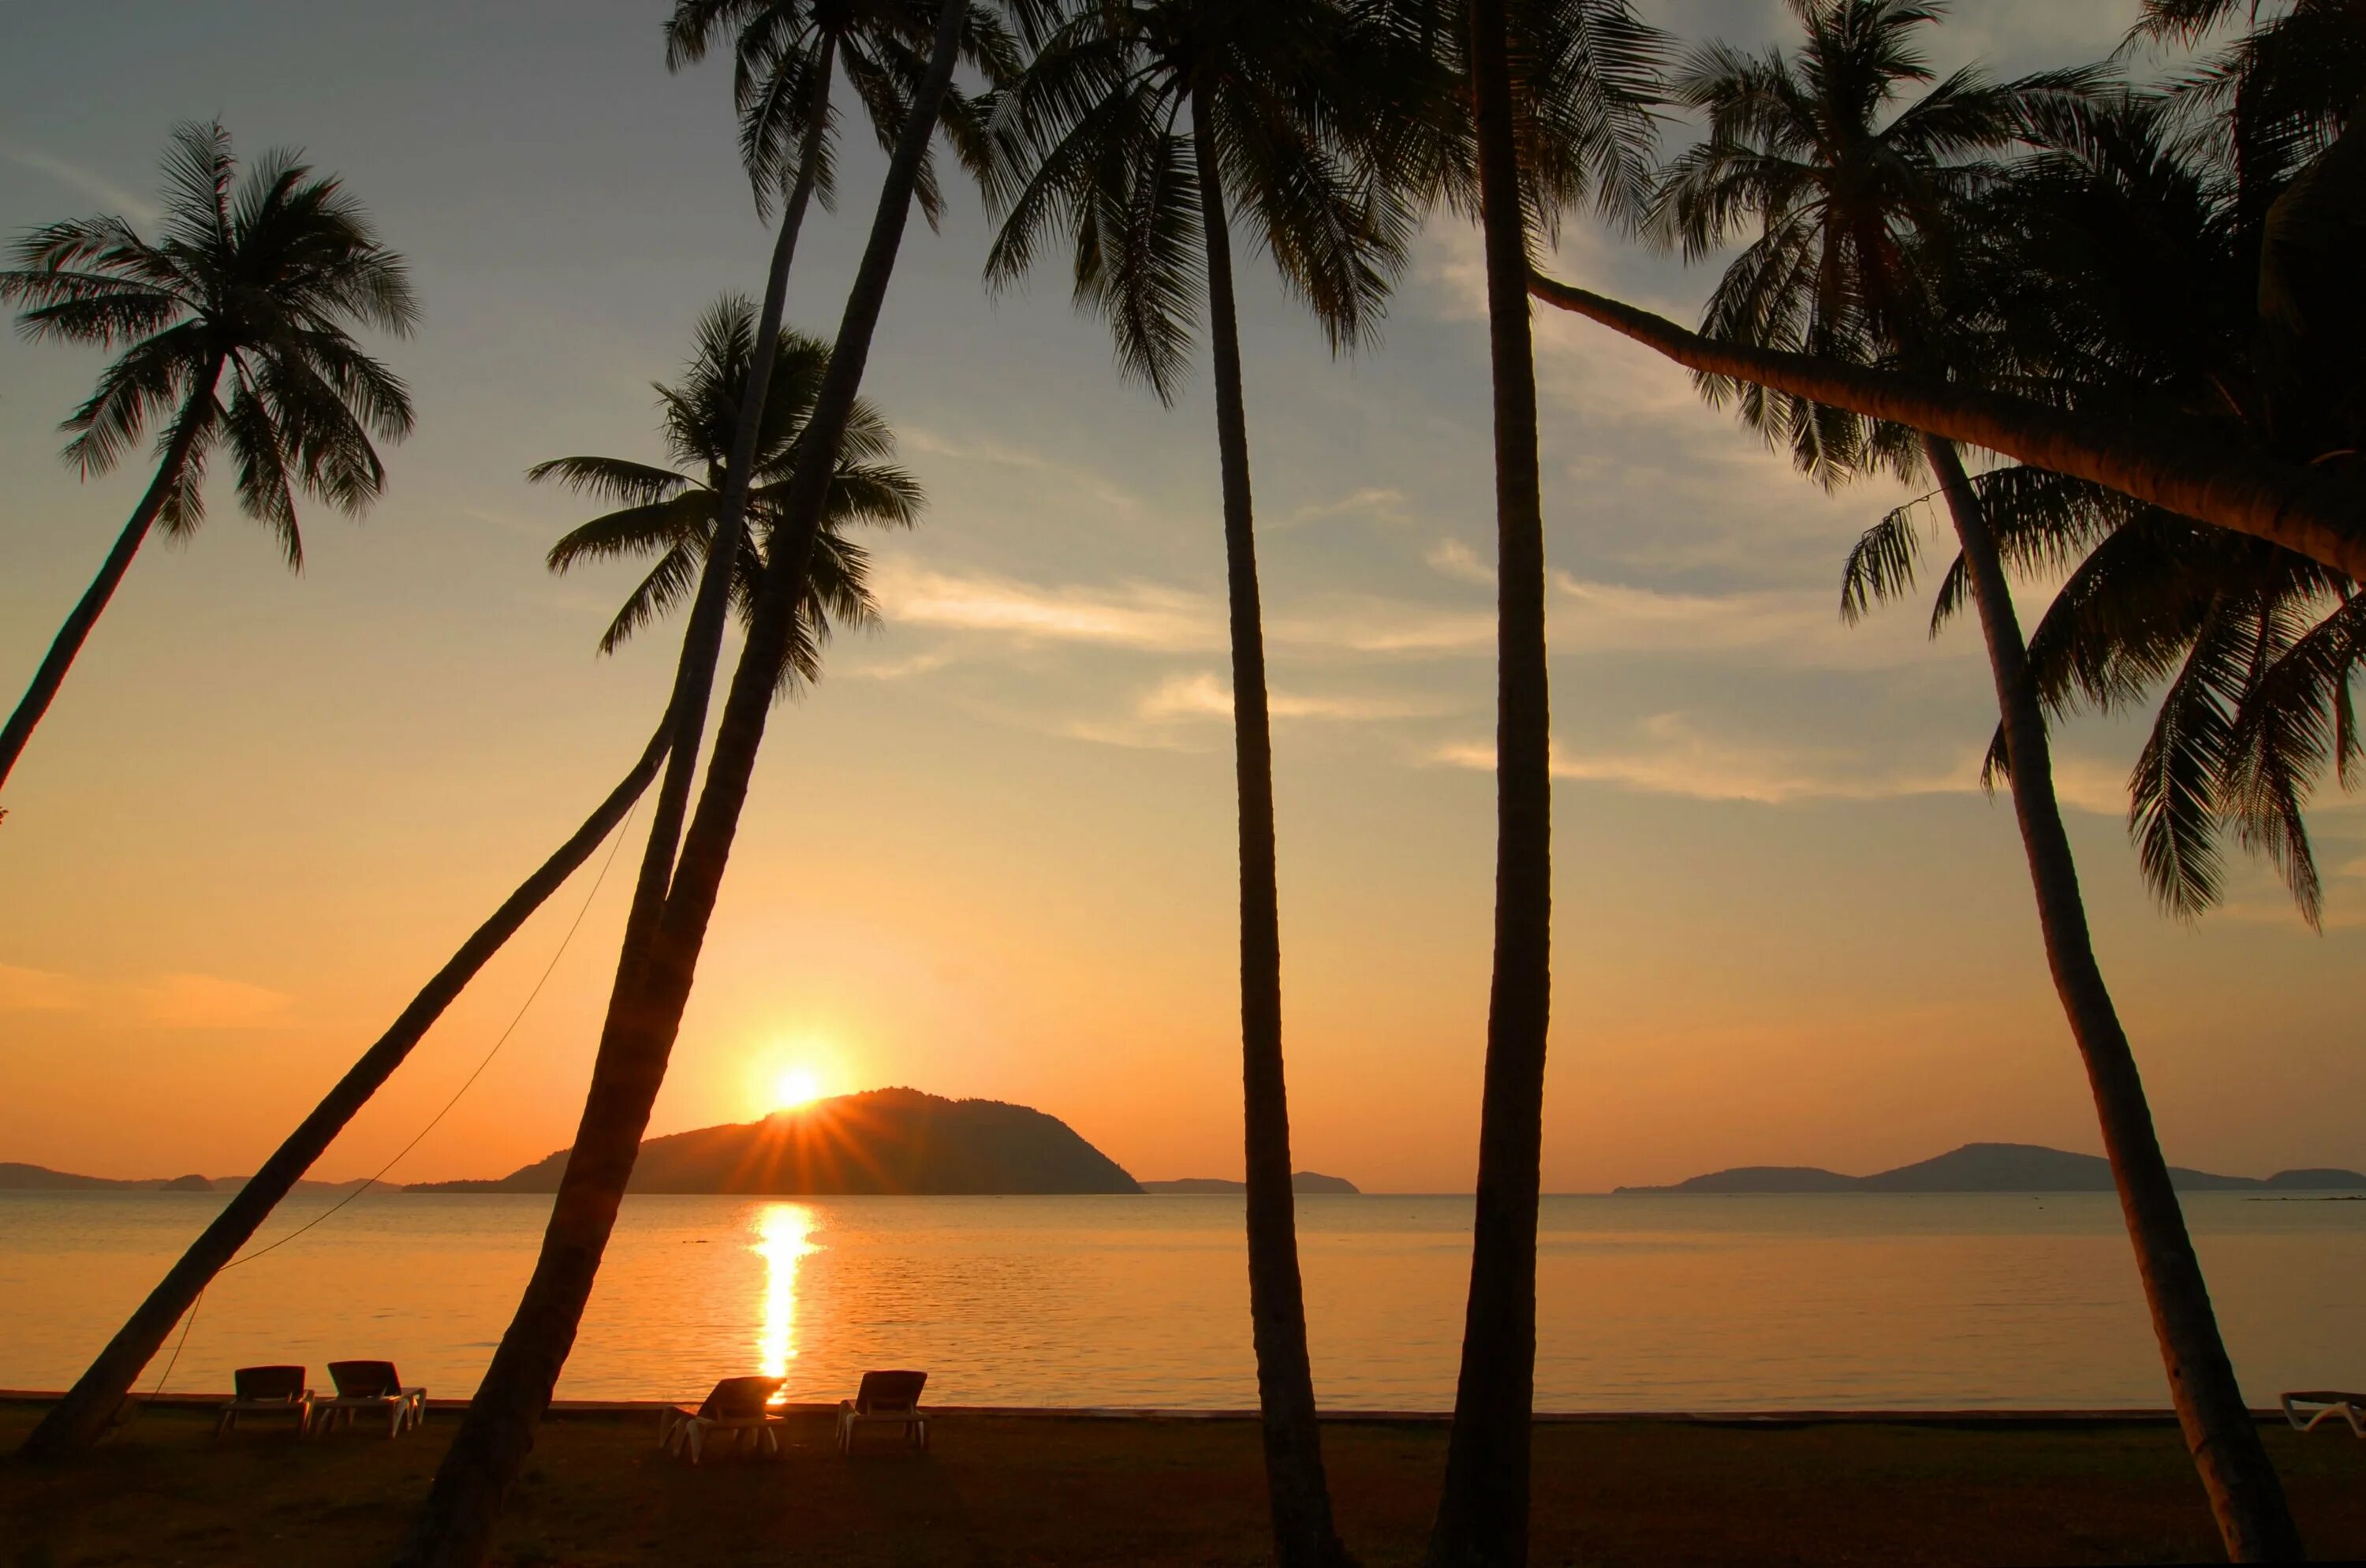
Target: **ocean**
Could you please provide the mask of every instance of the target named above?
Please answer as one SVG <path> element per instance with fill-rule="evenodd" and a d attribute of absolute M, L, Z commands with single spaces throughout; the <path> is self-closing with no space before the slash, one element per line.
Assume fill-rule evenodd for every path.
<path fill-rule="evenodd" d="M 589 1399 L 692 1398 L 728 1373 L 779 1374 L 795 1400 L 839 1399 L 870 1366 L 926 1368 L 932 1400 L 944 1404 L 1236 1409 L 1255 1404 L 1238 1197 L 839 1198 L 785 1200 L 637 1195 L 628 1199 L 558 1396 Z M 2164 1407 L 2167 1393 L 2115 1202 L 2107 1195 L 1835 1196 L 1571 1196 L 1545 1200 L 1540 1244 L 1537 1405 L 1564 1412 Z M 204 1298 L 175 1360 L 172 1342 L 138 1385 L 186 1393 L 226 1390 L 233 1366 L 261 1362 L 384 1357 L 439 1398 L 468 1395 L 486 1365 L 533 1263 L 548 1198 L 371 1193 L 292 1242 L 222 1275 Z M 1334 1410 L 1450 1409 L 1468 1269 L 1468 1197 L 1301 1197 L 1299 1219 L 1315 1382 Z M 2366 1202 L 2214 1192 L 2184 1199 L 2228 1343 L 2251 1403 L 2267 1404 L 2284 1388 L 2366 1384 Z M 211 1194 L 0 1192 L 0 1388 L 58 1389 L 68 1384 L 222 1201 Z M 265 1228 L 261 1247 L 323 1212 L 332 1198 L 293 1198 Z"/>

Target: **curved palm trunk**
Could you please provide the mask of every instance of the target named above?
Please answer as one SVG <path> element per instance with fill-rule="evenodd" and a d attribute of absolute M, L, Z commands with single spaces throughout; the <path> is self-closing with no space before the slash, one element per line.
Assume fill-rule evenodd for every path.
<path fill-rule="evenodd" d="M 399 1561 L 417 1568 L 474 1568 L 484 1561 L 501 1498 L 522 1465 L 575 1335 L 629 1177 L 687 1000 L 789 643 L 838 451 L 851 412 L 907 222 L 917 174 L 951 77 L 965 0 L 942 0 L 929 73 L 919 85 L 884 181 L 877 213 L 791 483 L 783 529 L 723 713 L 705 784 L 673 873 L 662 916 L 620 968 L 636 977 L 613 997 L 587 1103 L 534 1274 Z"/>
<path fill-rule="evenodd" d="M 2048 739 L 1999 552 L 1957 455 L 1949 442 L 1926 436 L 1923 448 L 1941 481 L 1962 547 L 1992 667 L 2006 739 L 2011 794 L 2035 892 L 2049 965 L 2084 1063 L 2180 1427 L 2196 1463 L 2230 1559 L 2238 1562 L 2301 1561 L 2301 1540 L 2223 1345 L 2206 1287 L 2153 1125 L 2139 1073 L 2092 949 L 2076 868 L 2053 788 Z"/>
<path fill-rule="evenodd" d="M 1655 314 L 1540 275 L 1528 283 L 1538 299 L 1593 320 L 1702 375 L 1742 380 L 2010 457 L 2029 465 L 2090 481 L 2204 523 L 2260 537 L 2366 581 L 2366 490 L 2332 473 L 2229 447 L 2160 425 L 2117 421 L 1899 373 L 1836 364 L 1803 355 L 1759 349 L 1710 340 Z"/>
<path fill-rule="evenodd" d="M 1493 971 L 1484 1071 L 1470 1287 L 1444 1488 L 1426 1558 L 1433 1568 L 1521 1565 L 1527 1557 L 1535 1337 L 1536 1243 L 1540 1186 L 1541 1125 L 1550 982 L 1550 789 L 1545 576 L 1536 400 L 1523 212 L 1513 126 L 1505 0 L 1470 0 L 1470 39 L 1488 287 L 1499 552 L 1497 799 L 1498 838 Z"/>
<path fill-rule="evenodd" d="M 1226 206 L 1205 86 L 1191 95 L 1191 115 L 1206 255 L 1227 566 L 1236 760 L 1247 1260 L 1263 1439 L 1277 1560 L 1285 1568 L 1322 1568 L 1352 1561 L 1336 1535 L 1324 1471 L 1307 1340 L 1296 1232 L 1284 1059 L 1272 752 L 1240 355 Z"/>
<path fill-rule="evenodd" d="M 88 589 L 66 618 L 22 698 L 0 732 L 0 787 L 4 785 L 38 724 L 47 711 L 95 624 L 110 602 L 181 474 L 196 439 L 207 422 L 195 417 L 199 398 L 210 399 L 221 365 L 218 361 L 199 378 L 150 485 Z"/>
<path fill-rule="evenodd" d="M 48 1411 L 19 1450 L 27 1457 L 57 1458 L 86 1449 L 103 1435 L 139 1375 L 186 1312 L 354 1116 L 399 1066 L 479 971 L 614 829 L 655 777 L 667 750 L 670 728 L 662 724 L 631 770 L 571 837 L 479 928 L 199 1235 L 63 1398 Z"/>

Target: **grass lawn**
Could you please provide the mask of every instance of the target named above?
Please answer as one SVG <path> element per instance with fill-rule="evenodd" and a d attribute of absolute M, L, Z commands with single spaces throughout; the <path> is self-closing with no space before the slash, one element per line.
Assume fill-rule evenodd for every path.
<path fill-rule="evenodd" d="M 714 1459 L 696 1471 L 659 1452 L 653 1415 L 554 1416 L 508 1507 L 495 1561 L 505 1565 L 643 1564 L 667 1555 L 700 1564 L 1241 1564 L 1266 1558 L 1257 1431 L 1250 1421 L 1122 1420 L 954 1413 L 938 1417 L 932 1454 L 840 1458 L 827 1414 L 798 1412 L 783 1461 Z M 2218 1542 L 2176 1430 L 2153 1425 L 2049 1427 L 1845 1424 L 1748 1427 L 1640 1421 L 1538 1427 L 1533 1562 L 1604 1564 L 2141 1562 L 2216 1559 Z M 61 1568 L 86 1564 L 365 1564 L 387 1559 L 458 1420 L 447 1412 L 398 1442 L 353 1431 L 301 1442 L 265 1426 L 215 1442 L 203 1410 L 158 1407 L 88 1460 L 53 1468 L 0 1459 L 0 1568 Z M 1417 1562 L 1443 1461 L 1442 1423 L 1357 1423 L 1326 1428 L 1326 1451 L 1344 1534 L 1373 1568 Z M 2267 1436 L 2314 1553 L 2366 1558 L 2366 1442 L 2275 1429 Z M 0 1405 L 0 1451 L 13 1451 L 39 1410 Z"/>

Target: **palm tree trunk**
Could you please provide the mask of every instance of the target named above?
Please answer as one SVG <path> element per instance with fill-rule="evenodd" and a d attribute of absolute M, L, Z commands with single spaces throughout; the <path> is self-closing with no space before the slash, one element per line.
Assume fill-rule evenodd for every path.
<path fill-rule="evenodd" d="M 1191 114 L 1206 258 L 1227 565 L 1236 759 L 1247 1260 L 1264 1449 L 1277 1560 L 1285 1568 L 1325 1568 L 1352 1562 L 1335 1531 L 1324 1470 L 1308 1347 L 1297 1241 L 1284 1059 L 1272 752 L 1238 329 L 1222 166 L 1214 143 L 1209 91 L 1203 83 L 1191 95 Z"/>
<path fill-rule="evenodd" d="M 211 420 L 196 416 L 200 398 L 209 400 L 221 367 L 218 359 L 197 382 L 153 478 L 97 574 L 62 626 L 27 691 L 0 732 L 0 787 L 4 785 L 38 724 L 47 711 L 86 638 L 119 585 L 180 476 L 197 436 Z"/>
<path fill-rule="evenodd" d="M 533 1277 L 399 1560 L 407 1568 L 475 1568 L 485 1561 L 501 1500 L 521 1468 L 571 1345 L 633 1168 L 689 994 L 803 596 L 812 547 L 906 226 L 917 175 L 950 81 L 967 0 L 942 0 L 929 73 L 918 85 L 883 186 L 877 214 L 806 434 L 757 609 L 718 728 L 707 778 L 674 871 L 662 918 L 646 938 L 631 987 L 620 987 L 612 1000 L 584 1112 Z"/>
<path fill-rule="evenodd" d="M 2124 422 L 1906 374 L 1837 364 L 1805 355 L 1708 340 L 1665 318 L 1540 275 L 1528 285 L 1537 298 L 1601 323 L 1705 377 L 1742 380 L 2006 456 L 2033 466 L 2099 484 L 2193 519 L 2266 539 L 2366 581 L 2366 489 L 2327 469 L 2291 464 L 2157 422 Z"/>
<path fill-rule="evenodd" d="M 58 1458 L 87 1449 L 103 1435 L 133 1383 L 185 1313 L 357 1112 L 399 1066 L 479 971 L 614 829 L 655 777 L 667 748 L 670 728 L 662 724 L 631 770 L 578 829 L 477 930 L 237 1193 L 144 1301 L 64 1397 L 47 1413 L 19 1450 L 28 1458 Z"/>
<path fill-rule="evenodd" d="M 2154 1128 L 2138 1069 L 2093 952 L 2074 861 L 2055 794 L 2046 731 L 1997 546 L 1955 448 L 1945 440 L 1925 436 L 1924 451 L 1941 482 L 1962 547 L 1989 655 L 2005 734 L 2011 795 L 2034 884 L 2049 965 L 2084 1063 L 2177 1414 L 2232 1561 L 2292 1562 L 2303 1559 L 2300 1538 L 2220 1337 L 2207 1290 Z"/>
<path fill-rule="evenodd" d="M 1488 288 L 1499 551 L 1498 837 L 1493 971 L 1484 1071 L 1470 1297 L 1444 1487 L 1426 1557 L 1431 1568 L 1515 1568 L 1527 1561 L 1542 1111 L 1550 983 L 1550 782 L 1544 547 L 1523 204 L 1513 123 L 1505 0 L 1470 0 L 1470 40 Z"/>

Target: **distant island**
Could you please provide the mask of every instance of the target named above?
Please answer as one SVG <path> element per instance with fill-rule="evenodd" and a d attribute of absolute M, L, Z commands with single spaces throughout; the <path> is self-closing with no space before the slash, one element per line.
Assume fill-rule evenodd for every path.
<path fill-rule="evenodd" d="M 1208 1177 L 1161 1180 L 1147 1180 L 1138 1183 L 1144 1192 L 1155 1195 L 1196 1195 L 1245 1193 L 1245 1182 Z M 1295 1194 L 1359 1194 L 1359 1189 L 1345 1179 L 1310 1171 L 1299 1171 L 1292 1175 L 1291 1185 Z"/>
<path fill-rule="evenodd" d="M 888 1194 L 907 1195 L 1139 1194 L 1143 1190 L 1131 1175 L 1058 1119 L 1031 1108 L 988 1100 L 952 1100 L 898 1087 L 829 1098 L 750 1123 L 720 1125 L 644 1141 L 629 1183 L 629 1192 L 784 1196 Z M 412 1184 L 407 1191 L 432 1193 L 556 1192 L 569 1151 L 561 1150 L 499 1179 Z"/>
<path fill-rule="evenodd" d="M 1740 1167 L 1699 1176 L 1673 1185 L 1618 1187 L 1615 1193 L 1788 1194 L 1839 1192 L 1913 1193 L 2044 1192 L 2103 1192 L 2114 1190 L 2108 1162 L 2102 1157 L 2026 1145 L 1977 1142 L 1921 1162 L 1859 1178 L 1811 1167 Z M 2180 1190 L 2344 1191 L 2366 1190 L 2366 1175 L 2338 1168 L 2290 1169 L 2264 1179 L 2227 1176 L 2171 1167 L 2172 1184 Z"/>
<path fill-rule="evenodd" d="M 0 1190 L 99 1190 L 200 1192 L 230 1192 L 242 1187 L 248 1179 L 244 1176 L 208 1177 L 193 1174 L 169 1178 L 123 1179 L 78 1175 L 26 1163 L 0 1162 Z M 362 1178 L 339 1183 L 300 1179 L 295 1186 L 297 1191 L 342 1191 L 362 1184 Z"/>

